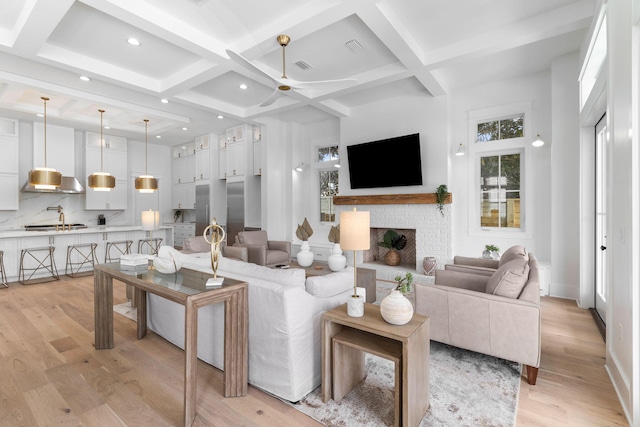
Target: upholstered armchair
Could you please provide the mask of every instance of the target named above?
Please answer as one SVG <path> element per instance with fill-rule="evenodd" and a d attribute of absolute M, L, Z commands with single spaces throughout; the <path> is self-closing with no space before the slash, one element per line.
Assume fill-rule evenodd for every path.
<path fill-rule="evenodd" d="M 447 270 L 491 276 L 503 265 L 516 258 L 529 258 L 526 250 L 523 246 L 515 245 L 506 250 L 502 255 L 499 260 L 459 256 L 455 256 L 452 264 L 445 265 L 445 270 Z"/>
<path fill-rule="evenodd" d="M 204 238 L 203 236 L 194 236 L 184 240 L 182 253 L 197 253 L 210 252 L 211 246 Z M 226 245 L 222 247 L 222 256 L 226 258 L 230 258 L 246 262 L 248 262 L 248 249 L 244 247 L 228 246 Z"/>
<path fill-rule="evenodd" d="M 240 231 L 236 236 L 236 242 L 233 247 L 246 247 L 248 250 L 248 261 L 259 265 L 270 266 L 274 266 L 278 264 L 289 264 L 291 256 L 291 242 L 287 241 L 280 241 L 268 240 L 267 232 L 263 230 L 258 231 Z"/>

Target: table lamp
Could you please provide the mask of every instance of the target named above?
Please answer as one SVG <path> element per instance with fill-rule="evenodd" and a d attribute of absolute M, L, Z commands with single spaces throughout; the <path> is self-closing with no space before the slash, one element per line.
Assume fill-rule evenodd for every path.
<path fill-rule="evenodd" d="M 352 317 L 362 317 L 364 314 L 364 297 L 357 294 L 357 262 L 356 251 L 370 249 L 370 212 L 358 211 L 354 207 L 353 211 L 343 211 L 340 215 L 340 244 L 343 250 L 353 250 L 354 276 L 354 293 L 348 301 L 347 308 L 348 315 Z"/>
<path fill-rule="evenodd" d="M 159 211 L 148 210 L 141 212 L 141 218 L 142 230 L 148 231 L 148 236 L 150 240 L 151 254 L 153 255 L 157 250 L 156 248 L 154 251 L 154 247 L 152 233 L 153 230 L 158 229 L 159 223 Z"/>

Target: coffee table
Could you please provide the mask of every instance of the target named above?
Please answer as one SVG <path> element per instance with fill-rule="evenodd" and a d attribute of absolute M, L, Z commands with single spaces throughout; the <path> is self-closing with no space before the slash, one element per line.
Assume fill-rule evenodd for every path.
<path fill-rule="evenodd" d="M 395 361 L 395 403 L 396 425 L 409 426 L 417 426 L 429 407 L 429 359 L 430 353 L 429 318 L 415 313 L 410 322 L 404 325 L 391 325 L 382 318 L 379 305 L 365 303 L 365 313 L 363 317 L 349 317 L 346 303 L 322 314 L 322 382 L 321 387 L 323 403 L 332 398 L 338 401 L 366 376 L 365 361 L 365 353 L 371 353 Z"/>
<path fill-rule="evenodd" d="M 147 333 L 147 302 L 146 293 L 149 292 L 185 306 L 185 320 L 184 419 L 184 426 L 191 426 L 196 414 L 197 368 L 197 332 L 198 308 L 220 302 L 224 302 L 225 324 L 224 335 L 224 397 L 246 396 L 248 386 L 248 283 L 226 278 L 220 288 L 207 288 L 205 284 L 211 274 L 184 268 L 173 274 L 162 274 L 150 267 L 143 267 L 143 271 L 122 269 L 119 263 L 99 264 L 94 267 L 95 346 L 97 350 L 114 348 L 113 315 L 113 278 L 133 287 L 137 302 L 137 337 L 141 340 Z"/>
<path fill-rule="evenodd" d="M 361 267 L 357 267 L 357 286 L 362 287 L 366 289 L 366 301 L 364 302 L 372 303 L 376 301 L 376 270 Z M 310 267 L 301 267 L 295 260 L 291 260 L 289 264 L 291 268 L 300 268 L 305 270 L 305 277 L 320 276 L 332 273 L 327 262 L 315 261 Z"/>

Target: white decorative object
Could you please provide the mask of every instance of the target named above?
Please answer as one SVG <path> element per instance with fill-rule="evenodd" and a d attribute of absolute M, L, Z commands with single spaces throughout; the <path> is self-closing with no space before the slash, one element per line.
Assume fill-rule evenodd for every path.
<path fill-rule="evenodd" d="M 394 289 L 388 296 L 383 299 L 380 305 L 380 311 L 384 320 L 391 324 L 398 325 L 403 325 L 409 322 L 413 315 L 413 307 L 410 301 L 399 291 Z"/>
<path fill-rule="evenodd" d="M 364 317 L 364 298 L 360 295 L 352 296 L 348 299 L 347 304 L 347 314 L 352 317 Z"/>
<path fill-rule="evenodd" d="M 330 269 L 335 272 L 343 270 L 346 266 L 346 257 L 342 254 L 342 250 L 339 243 L 335 243 L 331 253 L 333 254 L 328 257 L 328 264 Z"/>
<path fill-rule="evenodd" d="M 120 259 L 120 266 L 123 267 L 128 266 L 130 267 L 147 266 L 149 259 L 147 255 L 143 254 L 123 254 Z"/>
<path fill-rule="evenodd" d="M 177 272 L 182 266 L 182 262 L 178 259 L 177 261 L 174 257 L 169 258 L 155 257 L 153 260 L 153 265 L 156 270 L 161 273 L 166 274 L 171 274 Z"/>
<path fill-rule="evenodd" d="M 303 241 L 301 245 L 300 250 L 297 254 L 297 260 L 298 264 L 302 267 L 308 267 L 313 264 L 314 256 L 313 252 L 310 251 L 310 246 L 308 241 Z"/>

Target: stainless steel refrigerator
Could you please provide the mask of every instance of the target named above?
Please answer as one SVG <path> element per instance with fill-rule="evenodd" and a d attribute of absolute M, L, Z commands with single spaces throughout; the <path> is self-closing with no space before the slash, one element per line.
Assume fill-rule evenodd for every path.
<path fill-rule="evenodd" d="M 209 185 L 196 185 L 196 219 L 195 236 L 201 236 L 207 226 L 211 224 L 210 209 L 210 200 Z"/>
<path fill-rule="evenodd" d="M 244 182 L 227 182 L 227 226 L 226 230 L 227 236 L 226 240 L 228 245 L 233 245 L 236 234 L 244 229 L 245 224 L 244 211 Z"/>

